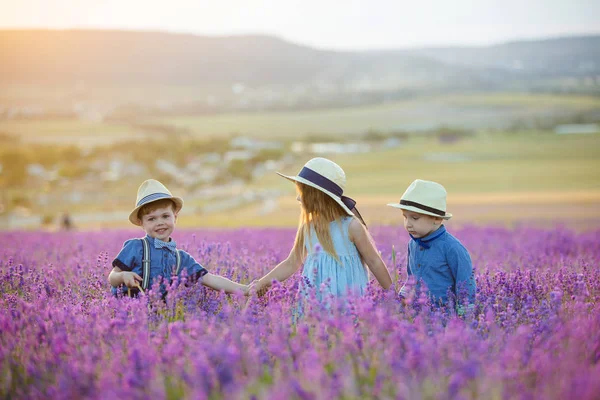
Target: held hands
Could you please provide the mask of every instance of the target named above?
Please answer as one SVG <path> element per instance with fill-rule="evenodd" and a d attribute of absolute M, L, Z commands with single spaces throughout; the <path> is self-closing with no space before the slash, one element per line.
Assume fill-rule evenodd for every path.
<path fill-rule="evenodd" d="M 242 287 L 242 293 L 246 296 L 250 296 L 254 294 L 255 292 L 255 286 L 258 281 L 256 279 L 249 284 L 245 285 L 241 285 Z"/>
<path fill-rule="evenodd" d="M 268 287 L 263 282 L 262 284 L 260 280 L 253 280 L 248 286 L 248 291 L 247 295 L 252 295 L 256 294 L 258 297 L 262 297 L 268 291 Z"/>
<path fill-rule="evenodd" d="M 251 296 L 253 292 L 252 293 L 252 288 L 255 282 L 256 281 L 254 281 L 249 284 L 245 285 L 243 285 L 243 291 L 242 293 L 246 296 Z"/>

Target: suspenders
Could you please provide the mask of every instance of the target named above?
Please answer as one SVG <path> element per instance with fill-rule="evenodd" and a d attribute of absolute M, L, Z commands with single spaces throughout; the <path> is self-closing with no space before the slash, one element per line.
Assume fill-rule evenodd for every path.
<path fill-rule="evenodd" d="M 142 279 L 143 277 L 142 286 L 142 290 L 146 291 L 149 285 L 150 275 L 150 266 L 151 262 L 150 251 L 148 242 L 145 237 L 141 239 L 143 246 L 142 269 Z"/>
<path fill-rule="evenodd" d="M 151 262 L 150 249 L 149 244 L 146 238 L 141 238 L 143 246 L 142 269 L 142 276 L 143 280 L 141 286 L 143 291 L 147 290 L 149 286 L 150 276 L 150 268 Z M 180 251 L 176 249 L 175 253 L 176 257 L 176 269 L 175 274 L 178 275 L 180 271 L 181 265 L 181 258 Z"/>

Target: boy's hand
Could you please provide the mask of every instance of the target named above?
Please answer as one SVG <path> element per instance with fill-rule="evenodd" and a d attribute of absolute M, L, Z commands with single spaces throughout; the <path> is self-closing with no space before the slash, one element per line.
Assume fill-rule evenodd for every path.
<path fill-rule="evenodd" d="M 141 282 L 144 280 L 136 273 L 127 271 L 123 271 L 122 274 L 123 284 L 129 288 L 139 287 L 139 282 Z"/>
<path fill-rule="evenodd" d="M 256 281 L 254 281 L 247 285 L 243 285 L 243 294 L 246 296 L 250 296 L 253 292 L 253 285 L 254 285 Z"/>

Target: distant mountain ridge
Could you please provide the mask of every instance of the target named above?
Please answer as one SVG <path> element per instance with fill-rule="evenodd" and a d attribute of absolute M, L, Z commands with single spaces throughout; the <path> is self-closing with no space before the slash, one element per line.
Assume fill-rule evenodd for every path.
<path fill-rule="evenodd" d="M 518 41 L 484 47 L 458 47 L 423 49 L 415 50 L 413 54 L 425 56 L 444 63 L 455 65 L 465 65 L 481 68 L 495 68 L 542 73 L 546 75 L 563 76 L 582 76 L 600 73 L 600 36 L 573 36 L 539 40 L 530 40 Z"/>
<path fill-rule="evenodd" d="M 320 50 L 284 41 L 275 37 L 257 36 L 208 37 L 174 33 L 88 30 L 0 30 L 0 84 L 71 84 L 79 82 L 104 84 L 145 83 L 172 85 L 232 85 L 239 83 L 252 87 L 271 85 L 290 86 L 331 85 L 353 91 L 436 90 L 468 89 L 485 90 L 524 88 L 549 79 L 600 76 L 600 36 L 569 37 L 545 40 L 526 41 L 483 47 L 455 47 L 428 49 L 352 52 Z"/>

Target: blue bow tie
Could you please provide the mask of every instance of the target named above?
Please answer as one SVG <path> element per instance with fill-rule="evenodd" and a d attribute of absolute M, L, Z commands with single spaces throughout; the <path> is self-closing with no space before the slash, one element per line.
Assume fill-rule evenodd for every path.
<path fill-rule="evenodd" d="M 409 236 L 421 247 L 426 248 L 424 249 L 429 249 L 430 247 L 430 245 L 418 238 L 416 238 L 411 235 Z"/>
<path fill-rule="evenodd" d="M 435 239 L 441 236 L 446 230 L 444 226 L 442 225 L 438 230 L 429 236 L 425 238 L 416 238 L 409 234 L 412 240 L 413 240 L 420 246 L 428 250 L 431 246 L 431 242 Z"/>
<path fill-rule="evenodd" d="M 158 249 L 166 248 L 171 251 L 174 252 L 176 251 L 176 243 L 173 239 L 169 242 L 165 242 L 159 239 L 155 238 L 154 239 L 154 246 L 157 250 Z"/>

